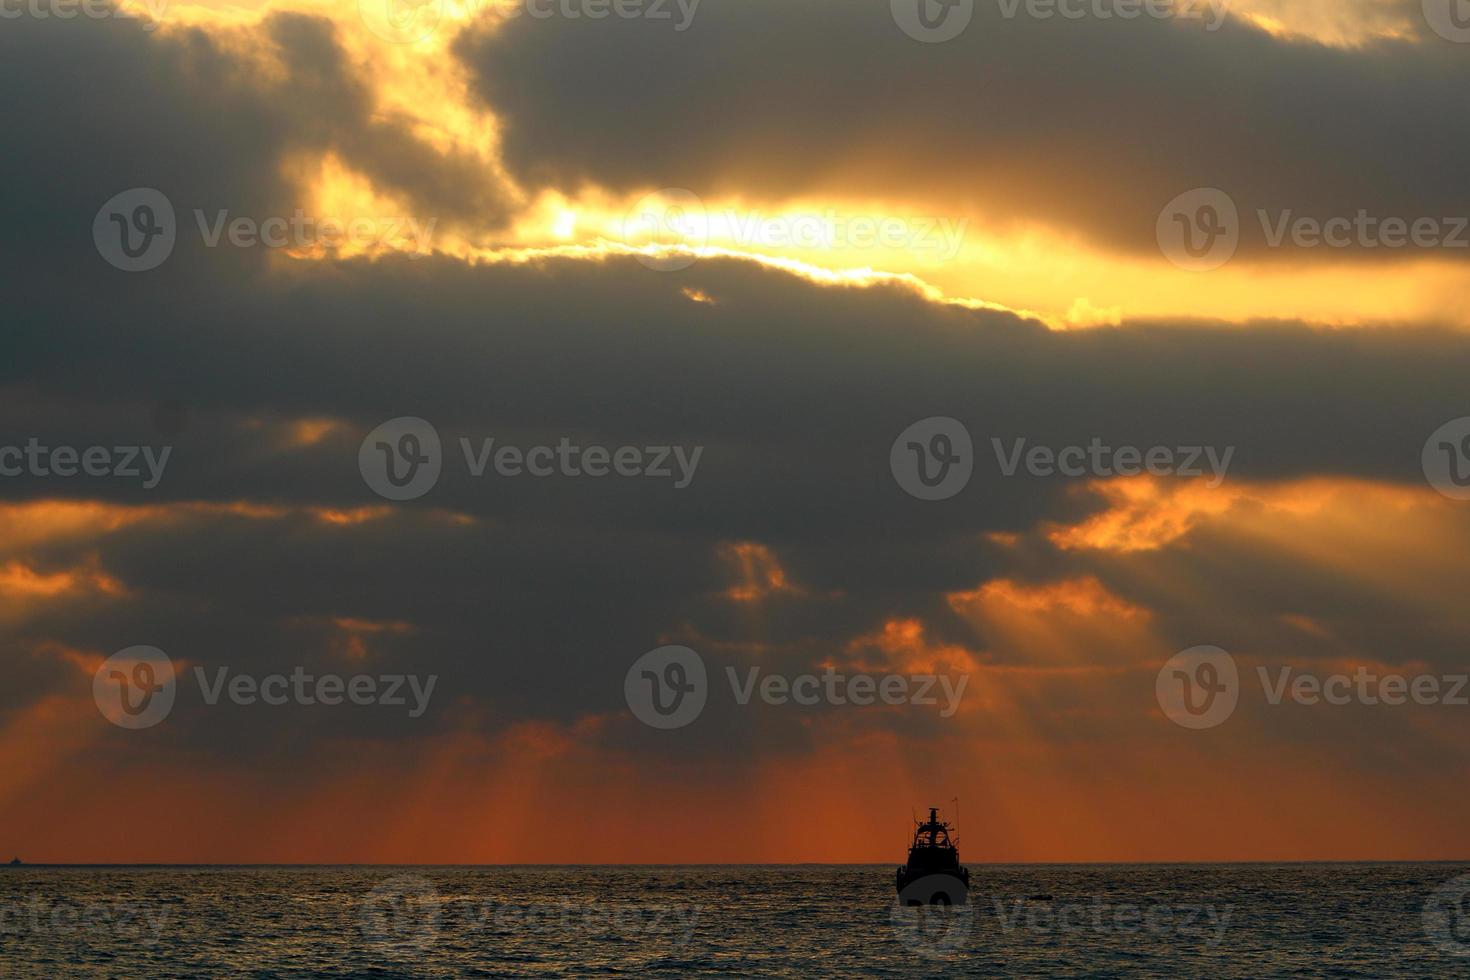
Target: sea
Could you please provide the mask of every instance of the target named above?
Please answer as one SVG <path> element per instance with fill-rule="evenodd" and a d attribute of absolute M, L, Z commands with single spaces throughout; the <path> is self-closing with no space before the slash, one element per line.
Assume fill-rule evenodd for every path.
<path fill-rule="evenodd" d="M 0 870 L 0 978 L 395 978 L 598 976 L 756 977 L 977 976 L 1070 977 L 1438 977 L 1470 974 L 1470 864 L 1235 864 L 1227 865 L 973 865 L 969 905 L 907 909 L 896 902 L 893 866 L 497 866 L 493 867 L 269 866 L 26 866 Z"/>

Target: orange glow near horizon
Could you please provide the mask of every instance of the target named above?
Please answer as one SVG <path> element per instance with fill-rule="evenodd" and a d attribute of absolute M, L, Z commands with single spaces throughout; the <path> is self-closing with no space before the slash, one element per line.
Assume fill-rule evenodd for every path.
<path fill-rule="evenodd" d="M 66 775 L 115 734 L 89 702 L 40 704 L 4 731 L 7 758 L 0 781 L 0 839 L 23 842 L 31 861 L 206 863 L 895 863 L 901 859 L 913 809 L 960 797 L 960 837 L 970 863 L 1017 862 L 1437 859 L 1460 854 L 1463 838 L 1451 804 L 1423 809 L 1424 791 L 1394 793 L 1395 782 L 1414 786 L 1412 774 L 1385 777 L 1368 786 L 1351 780 L 1345 765 L 1320 755 L 1266 748 L 1203 751 L 1190 739 L 1137 739 L 1121 757 L 1110 747 L 1071 744 L 1065 752 L 1043 751 L 1037 741 L 919 747 L 879 734 L 824 746 L 802 759 L 770 760 L 734 782 L 687 772 L 671 782 L 636 768 L 631 759 L 552 743 L 530 754 L 516 735 L 495 746 L 475 737 L 440 742 L 431 755 L 409 758 L 393 747 L 343 746 L 339 755 L 301 759 L 292 786 L 262 772 L 189 770 L 158 763 Z M 1269 759 L 1294 776 L 1246 791 L 1217 774 L 1261 766 Z M 556 810 L 559 834 L 553 841 L 541 833 L 545 812 Z M 822 833 L 793 838 L 792 821 L 814 823 Z M 95 813 L 129 812 L 130 821 L 97 824 Z M 1412 841 L 1390 831 L 1407 820 L 1417 828 Z M 16 753 L 20 744 L 46 745 L 46 753 Z M 914 766 L 915 753 L 934 760 L 935 769 Z M 1138 786 L 1158 785 L 1159 790 L 1140 801 Z M 1339 819 L 1346 806 L 1356 817 L 1350 824 Z M 23 791 L 27 807 L 12 805 Z"/>
<path fill-rule="evenodd" d="M 1453 819 L 1412 817 L 1427 797 L 1416 766 L 1364 776 L 1357 761 L 1307 744 L 1195 739 L 1163 719 L 1152 699 L 1152 674 L 1173 651 L 1157 633 L 1152 611 L 1124 598 L 1091 574 L 1045 582 L 994 579 L 946 597 L 949 607 L 975 630 L 975 645 L 936 640 L 923 619 L 896 617 L 846 643 L 826 664 L 842 671 L 962 672 L 971 676 L 964 708 L 939 735 L 904 734 L 887 726 L 894 715 L 832 712 L 800 719 L 811 743 L 801 750 L 751 756 L 732 769 L 650 767 L 610 736 L 640 727 L 622 711 L 573 723 L 527 722 L 501 727 L 465 706 L 462 731 L 396 742 L 319 742 L 285 779 L 263 760 L 222 771 L 194 769 L 185 758 L 108 762 L 136 736 L 107 725 L 89 698 L 90 674 L 103 655 L 56 648 L 35 655 L 70 665 L 73 686 L 5 722 L 6 777 L 1 782 L 0 840 L 19 841 L 31 860 L 335 862 L 892 862 L 900 855 L 911 806 L 962 798 L 961 831 L 972 861 L 1069 861 L 1435 858 L 1459 853 L 1463 838 Z M 1441 550 L 1424 575 L 1458 561 L 1457 537 L 1445 535 L 1442 519 L 1453 512 L 1416 490 L 1315 479 L 1282 485 L 1245 484 L 1228 489 L 1229 507 L 1203 502 L 1195 487 L 1111 480 L 1093 488 L 1128 518 L 1034 532 L 1126 563 L 1182 544 L 1183 535 L 1232 528 L 1245 540 L 1288 559 L 1337 569 L 1359 566 L 1362 587 L 1434 610 L 1458 600 L 1442 579 L 1433 592 L 1374 556 L 1379 548 Z M 349 662 L 365 662 L 375 638 L 412 635 L 409 623 L 336 617 L 324 638 Z M 744 542 L 725 552 L 752 589 L 802 602 L 767 548 Z M 62 533 L 105 533 L 123 513 L 81 504 L 22 505 Z M 0 579 L 0 595 L 63 594 L 72 580 L 10 567 Z M 538 813 L 572 793 L 578 805 L 561 809 L 565 835 L 553 844 L 537 835 Z M 1243 769 L 1297 774 L 1247 790 L 1215 773 Z M 831 832 L 799 843 L 788 832 L 794 813 L 821 819 Z M 1310 615 L 1290 615 L 1281 628 L 1322 640 L 1333 629 Z M 91 820 L 101 807 L 133 813 L 147 835 Z M 1433 717 L 1421 737 L 1450 743 L 1458 732 Z M 1417 819 L 1415 839 L 1372 834 Z M 1348 670 L 1371 659 L 1337 654 L 1322 666 Z M 1393 513 L 1397 536 L 1378 531 L 1374 512 Z M 1334 819 L 1349 798 L 1357 816 L 1351 828 Z M 356 813 L 350 828 L 336 817 Z"/>

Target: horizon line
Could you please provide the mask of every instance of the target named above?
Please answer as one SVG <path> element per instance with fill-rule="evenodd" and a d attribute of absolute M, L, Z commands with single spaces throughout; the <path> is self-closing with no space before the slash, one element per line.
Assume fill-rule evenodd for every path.
<path fill-rule="evenodd" d="M 496 863 L 326 862 L 24 862 L 18 865 L 0 863 L 0 869 L 87 869 L 169 868 L 184 869 L 235 868 L 439 868 L 443 869 L 494 868 L 664 868 L 737 867 L 746 868 L 837 867 L 886 867 L 894 862 L 813 862 L 595 862 L 575 863 L 504 862 Z M 1048 867 L 1184 867 L 1330 865 L 1406 865 L 1470 864 L 1470 857 L 1423 859 L 1279 859 L 1220 860 L 967 862 L 967 866 L 985 868 Z"/>

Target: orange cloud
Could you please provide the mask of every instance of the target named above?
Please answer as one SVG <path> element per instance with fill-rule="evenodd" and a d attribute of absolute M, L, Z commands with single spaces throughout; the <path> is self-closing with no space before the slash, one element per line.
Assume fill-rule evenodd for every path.
<path fill-rule="evenodd" d="M 1084 491 L 1100 495 L 1108 501 L 1109 509 L 1077 525 L 1057 527 L 1047 536 L 1056 546 L 1069 550 L 1088 548 L 1124 552 L 1158 549 L 1185 535 L 1203 518 L 1223 513 L 1240 499 L 1238 489 L 1229 484 L 1212 489 L 1202 480 L 1183 482 L 1167 482 L 1150 476 L 1091 482 Z"/>
<path fill-rule="evenodd" d="M 1081 617 L 1105 615 L 1130 619 L 1149 617 L 1148 611 L 1128 603 L 1109 592 L 1095 577 L 1087 577 L 1037 585 L 1024 585 L 1011 580 L 994 580 L 971 592 L 951 593 L 947 598 L 952 607 L 963 613 L 988 604 L 1000 604 L 1028 613 L 1048 613 L 1065 612 Z"/>
<path fill-rule="evenodd" d="M 364 506 L 354 508 L 311 508 L 310 512 L 314 518 L 324 523 L 336 525 L 352 525 L 384 519 L 393 513 L 393 508 L 386 505 Z"/>
<path fill-rule="evenodd" d="M 345 617 L 339 617 L 331 621 L 338 633 L 333 647 L 338 654 L 354 660 L 365 660 L 369 653 L 367 644 L 368 638 L 381 635 L 405 635 L 414 632 L 416 627 L 408 622 L 393 620 L 373 620 Z"/>
<path fill-rule="evenodd" d="M 1183 481 L 1145 476 L 1092 481 L 1079 492 L 1101 496 L 1110 504 L 1106 510 L 1078 524 L 1051 526 L 1047 537 L 1054 545 L 1067 550 L 1097 549 L 1120 553 L 1155 550 L 1174 543 L 1204 523 L 1230 515 L 1234 524 L 1251 522 L 1242 512 L 1274 517 L 1319 515 L 1326 511 L 1342 512 L 1350 501 L 1401 514 L 1439 500 L 1426 488 L 1406 488 L 1357 480 L 1315 478 L 1274 483 L 1232 481 L 1212 489 L 1202 480 Z"/>
<path fill-rule="evenodd" d="M 95 501 L 41 499 L 32 501 L 0 503 L 0 549 L 15 552 L 46 542 L 98 536 L 146 519 L 158 512 L 155 508 L 121 505 Z"/>
<path fill-rule="evenodd" d="M 976 659 L 970 651 L 960 645 L 931 642 L 926 636 L 923 624 L 918 619 L 891 619 L 875 632 L 858 637 L 848 642 L 844 649 L 847 660 L 842 666 L 867 672 L 889 671 L 913 674 L 936 674 L 948 672 L 970 672 L 976 668 Z M 840 666 L 829 661 L 821 666 Z"/>
<path fill-rule="evenodd" d="M 1033 665 L 1128 663 L 1156 654 L 1163 646 L 1150 630 L 1151 612 L 1112 593 L 1093 576 L 1030 585 L 1005 578 L 988 582 L 971 591 L 951 593 L 946 597 L 952 609 L 967 620 L 987 644 L 987 649 L 997 661 Z"/>
<path fill-rule="evenodd" d="M 732 569 L 737 583 L 724 593 L 724 597 L 735 602 L 755 602 L 780 595 L 797 596 L 804 595 L 805 591 L 793 584 L 773 551 L 763 544 L 747 541 L 727 543 L 719 547 L 719 555 Z"/>
<path fill-rule="evenodd" d="M 41 607 L 51 603 L 101 597 L 120 598 L 128 592 L 120 580 L 103 570 L 98 557 L 92 554 L 82 565 L 53 572 L 41 572 L 25 562 L 15 559 L 0 566 L 0 620 L 13 622 L 24 618 Z"/>

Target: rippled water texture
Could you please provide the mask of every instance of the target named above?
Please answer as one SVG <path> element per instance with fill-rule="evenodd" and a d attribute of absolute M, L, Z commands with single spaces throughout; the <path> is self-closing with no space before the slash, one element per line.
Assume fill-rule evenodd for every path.
<path fill-rule="evenodd" d="M 422 977 L 632 974 L 755 976 L 966 975 L 1219 977 L 1464 975 L 1470 968 L 1469 866 L 1445 865 L 977 866 L 970 906 L 946 910 L 895 908 L 891 867 L 287 868 L 23 868 L 0 871 L 0 977 Z"/>

